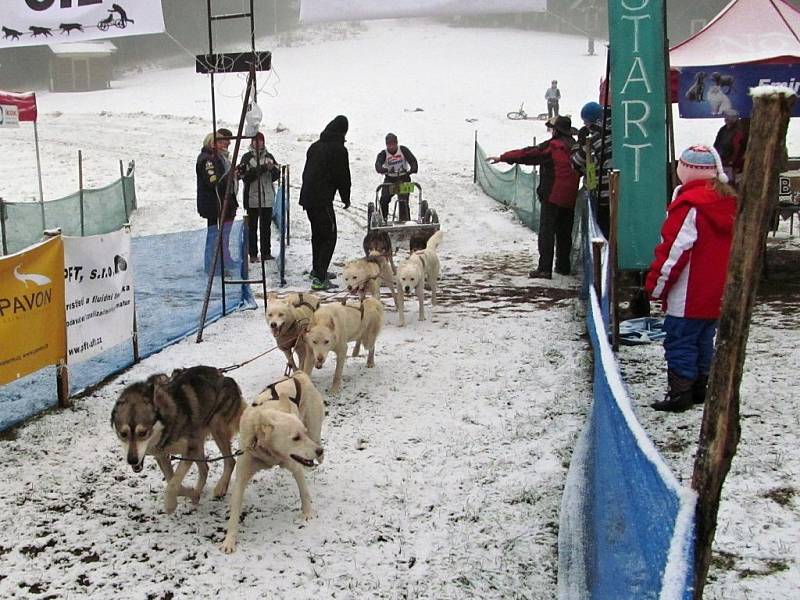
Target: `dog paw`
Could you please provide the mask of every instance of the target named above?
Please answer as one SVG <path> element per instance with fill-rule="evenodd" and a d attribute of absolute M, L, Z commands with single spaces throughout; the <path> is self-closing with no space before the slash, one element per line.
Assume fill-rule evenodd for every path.
<path fill-rule="evenodd" d="M 202 490 L 192 489 L 188 495 L 193 505 L 198 505 L 200 501 L 202 494 Z"/>
<path fill-rule="evenodd" d="M 172 496 L 167 496 L 169 497 L 165 498 L 164 509 L 166 514 L 173 514 L 177 507 L 177 498 Z"/>
<path fill-rule="evenodd" d="M 233 554 L 236 550 L 236 542 L 235 537 L 230 535 L 226 535 L 226 537 L 222 544 L 220 545 L 220 549 L 226 554 Z"/>
<path fill-rule="evenodd" d="M 227 491 L 227 485 L 223 485 L 221 481 L 215 487 L 212 495 L 216 498 L 222 498 L 226 495 Z"/>
<path fill-rule="evenodd" d="M 374 368 L 375 364 L 374 360 L 368 360 L 366 366 L 368 368 Z"/>
<path fill-rule="evenodd" d="M 302 510 L 300 516 L 301 522 L 306 522 L 317 517 L 316 513 L 313 509 L 309 508 L 305 510 Z"/>

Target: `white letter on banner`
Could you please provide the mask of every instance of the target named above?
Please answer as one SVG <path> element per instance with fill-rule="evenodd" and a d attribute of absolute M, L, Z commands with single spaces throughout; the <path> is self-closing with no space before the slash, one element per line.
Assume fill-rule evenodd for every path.
<path fill-rule="evenodd" d="M 647 120 L 650 115 L 650 111 L 649 104 L 641 100 L 623 100 L 622 104 L 624 108 L 624 122 L 625 126 L 624 131 L 624 139 L 628 139 L 629 135 L 628 125 L 633 124 L 637 126 L 645 138 L 648 138 L 648 133 L 642 123 Z M 629 106 L 635 104 L 643 106 L 643 115 L 637 119 L 630 118 Z"/>
<path fill-rule="evenodd" d="M 649 15 L 632 16 L 624 15 L 620 18 L 623 20 L 632 20 L 634 23 L 634 46 L 633 50 L 634 54 L 639 52 L 639 21 L 645 19 L 649 19 L 652 17 Z"/>
<path fill-rule="evenodd" d="M 652 145 L 651 143 L 643 144 L 630 144 L 624 143 L 623 146 L 625 148 L 633 148 L 635 153 L 634 168 L 634 182 L 638 182 L 640 179 L 640 150 L 644 148 L 651 147 Z"/>
<path fill-rule="evenodd" d="M 641 57 L 634 57 L 633 63 L 620 94 L 624 94 L 626 90 L 627 85 L 632 82 L 643 82 L 647 93 L 652 93 L 652 92 Z M 634 78 L 633 75 L 637 67 L 638 66 L 641 77 Z"/>
<path fill-rule="evenodd" d="M 636 6 L 636 7 L 630 5 L 624 0 L 621 3 L 623 8 L 627 10 L 636 11 L 644 9 L 649 4 L 649 0 L 643 0 L 640 6 Z"/>

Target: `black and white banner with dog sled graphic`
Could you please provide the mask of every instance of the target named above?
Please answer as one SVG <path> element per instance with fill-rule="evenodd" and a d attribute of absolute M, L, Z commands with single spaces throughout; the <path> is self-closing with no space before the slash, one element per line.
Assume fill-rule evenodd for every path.
<path fill-rule="evenodd" d="M 80 41 L 157 33 L 165 31 L 161 0 L 3 0 L 0 12 L 0 47 L 18 47 Z"/>
<path fill-rule="evenodd" d="M 67 363 L 72 364 L 87 360 L 123 342 L 132 338 L 134 322 L 134 299 L 131 257 L 131 236 L 129 230 L 124 229 L 108 234 L 83 237 L 64 237 L 64 269 L 67 336 Z"/>
<path fill-rule="evenodd" d="M 544 12 L 547 8 L 547 0 L 406 0 L 402 2 L 376 2 L 372 0 L 301 0 L 300 21 L 304 23 L 331 21 L 341 21 L 440 16 L 533 12 Z"/>

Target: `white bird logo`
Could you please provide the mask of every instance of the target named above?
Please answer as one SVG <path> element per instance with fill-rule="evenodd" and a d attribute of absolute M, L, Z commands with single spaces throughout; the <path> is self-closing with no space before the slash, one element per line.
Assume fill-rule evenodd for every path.
<path fill-rule="evenodd" d="M 27 290 L 28 282 L 32 282 L 39 286 L 47 285 L 51 283 L 51 279 L 44 275 L 32 273 L 20 273 L 19 270 L 21 264 L 16 266 L 13 272 L 15 278 L 23 283 Z"/>

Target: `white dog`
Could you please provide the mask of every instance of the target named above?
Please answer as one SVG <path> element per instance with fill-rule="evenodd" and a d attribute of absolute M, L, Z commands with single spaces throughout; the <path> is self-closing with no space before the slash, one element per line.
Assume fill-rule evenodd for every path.
<path fill-rule="evenodd" d="M 297 484 L 301 500 L 302 517 L 307 520 L 313 517 L 310 495 L 305 480 L 303 466 L 310 467 L 323 461 L 324 451 L 320 444 L 321 428 L 324 415 L 323 399 L 304 372 L 297 372 L 291 377 L 269 386 L 250 407 L 245 409 L 240 422 L 240 447 L 245 451 L 236 464 L 226 536 L 220 548 L 226 553 L 234 553 L 245 488 L 254 474 L 263 469 L 279 466 L 291 472 Z"/>
<path fill-rule="evenodd" d="M 706 93 L 706 99 L 713 115 L 720 115 L 733 107 L 730 99 L 720 85 L 715 84 L 710 86 Z"/>
<path fill-rule="evenodd" d="M 397 272 L 397 280 L 400 294 L 409 294 L 415 290 L 419 306 L 419 321 L 425 320 L 424 305 L 424 288 L 427 283 L 431 291 L 431 306 L 437 305 L 437 297 L 438 279 L 440 272 L 440 262 L 436 251 L 443 237 L 442 231 L 437 231 L 428 239 L 425 249 L 414 252 L 409 259 L 399 266 Z"/>
<path fill-rule="evenodd" d="M 364 258 L 348 262 L 343 268 L 343 277 L 349 292 L 358 294 L 362 302 L 368 293 L 380 301 L 380 289 L 382 284 L 389 288 L 399 314 L 399 326 L 405 326 L 405 321 L 402 294 L 395 288 L 394 273 L 388 260 L 383 256 L 372 254 Z"/>
<path fill-rule="evenodd" d="M 319 297 L 311 293 L 291 293 L 282 299 L 271 293 L 268 297 L 266 319 L 278 346 L 285 354 L 289 366 L 293 370 L 300 369 L 310 374 L 311 363 L 310 356 L 304 339 L 303 332 L 311 322 L 313 314 L 319 306 L 320 302 Z M 295 363 L 293 351 L 298 355 Z"/>
<path fill-rule="evenodd" d="M 381 302 L 373 298 L 366 298 L 359 306 L 338 304 L 324 304 L 316 311 L 311 326 L 306 335 L 306 341 L 315 361 L 316 368 L 322 369 L 329 352 L 336 352 L 336 366 L 330 393 L 334 395 L 338 394 L 341 388 L 342 373 L 346 359 L 348 342 L 356 341 L 353 356 L 358 356 L 362 344 L 368 351 L 367 367 L 372 368 L 374 364 L 375 343 L 384 321 L 384 310 Z"/>

